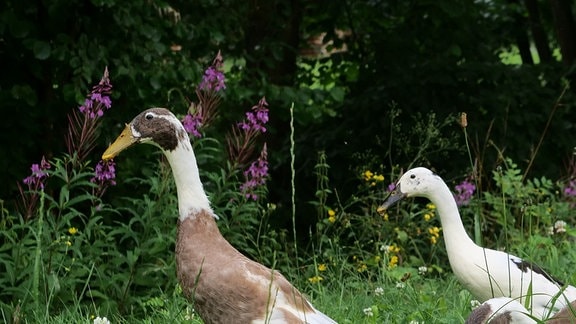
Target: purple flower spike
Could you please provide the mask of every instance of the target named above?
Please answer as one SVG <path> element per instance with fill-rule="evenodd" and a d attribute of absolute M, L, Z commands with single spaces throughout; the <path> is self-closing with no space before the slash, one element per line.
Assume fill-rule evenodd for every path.
<path fill-rule="evenodd" d="M 101 80 L 98 85 L 94 86 L 92 90 L 88 95 L 83 105 L 79 107 L 79 110 L 90 118 L 95 119 L 103 116 L 105 110 L 111 109 L 111 101 L 110 97 L 112 86 L 110 83 L 108 69 L 106 68 L 103 76 Z"/>
<path fill-rule="evenodd" d="M 267 148 L 265 144 L 259 158 L 250 165 L 250 166 L 244 173 L 246 180 L 240 187 L 240 189 L 245 195 L 247 199 L 258 200 L 258 195 L 254 191 L 259 187 L 265 185 L 268 173 Z"/>
<path fill-rule="evenodd" d="M 193 136 L 201 139 L 202 135 L 199 131 L 202 125 L 202 118 L 203 117 L 198 114 L 190 115 L 192 114 L 187 114 L 184 118 L 182 122 L 185 129 L 188 133 L 193 135 Z"/>
<path fill-rule="evenodd" d="M 472 183 L 467 179 L 460 184 L 455 186 L 456 193 L 455 196 L 456 201 L 458 206 L 461 206 L 468 205 L 476 189 L 475 185 Z"/>
<path fill-rule="evenodd" d="M 24 179 L 23 178 L 23 183 L 28 186 L 30 190 L 39 188 L 44 190 L 44 182 L 48 175 L 48 173 L 44 171 L 51 168 L 51 165 L 46 161 L 44 155 L 41 160 L 40 164 L 32 164 L 31 168 L 32 174 Z"/>
<path fill-rule="evenodd" d="M 256 106 L 252 106 L 252 111 L 246 113 L 246 121 L 240 123 L 239 126 L 242 129 L 246 131 L 251 131 L 251 130 L 264 133 L 266 129 L 264 125 L 268 122 L 269 118 L 268 113 L 268 104 L 266 101 L 265 97 L 263 97 Z"/>
<path fill-rule="evenodd" d="M 571 180 L 568 184 L 564 189 L 564 195 L 567 197 L 576 197 L 576 180 Z"/>
<path fill-rule="evenodd" d="M 116 185 L 115 178 L 115 163 L 111 160 L 106 161 L 100 160 L 95 168 L 95 176 L 91 180 L 91 182 L 96 183 L 100 187 L 111 185 Z"/>
<path fill-rule="evenodd" d="M 223 60 L 220 51 L 219 51 L 211 66 L 207 68 L 204 74 L 201 82 L 199 86 L 199 89 L 207 91 L 211 91 L 218 92 L 226 88 L 225 82 L 225 78 L 224 73 L 220 70 L 223 64 Z"/>

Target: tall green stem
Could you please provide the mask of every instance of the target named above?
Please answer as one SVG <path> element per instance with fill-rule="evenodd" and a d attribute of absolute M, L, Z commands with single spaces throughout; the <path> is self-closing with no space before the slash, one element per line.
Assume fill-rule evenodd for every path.
<path fill-rule="evenodd" d="M 40 193 L 40 207 L 38 211 L 38 224 L 36 234 L 36 251 L 35 255 L 33 276 L 32 287 L 31 291 L 36 311 L 39 310 L 40 304 L 39 298 L 40 288 L 40 276 L 41 264 L 42 244 L 43 226 L 44 208 L 45 194 L 43 190 Z"/>

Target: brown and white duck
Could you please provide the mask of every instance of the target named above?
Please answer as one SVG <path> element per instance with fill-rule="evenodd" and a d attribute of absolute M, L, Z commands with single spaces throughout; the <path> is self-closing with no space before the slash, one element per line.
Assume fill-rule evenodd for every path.
<path fill-rule="evenodd" d="M 487 300 L 481 305 L 472 311 L 464 324 L 535 324 L 539 322 L 529 315 L 529 311 L 516 300 L 508 297 L 500 297 Z M 576 301 L 574 301 L 562 309 L 551 318 L 544 321 L 542 323 L 553 324 L 576 324 Z"/>
<path fill-rule="evenodd" d="M 198 167 L 189 137 L 182 124 L 169 110 L 162 108 L 153 108 L 144 111 L 135 117 L 103 154 L 102 159 L 107 160 L 112 159 L 125 149 L 137 143 L 153 144 L 161 149 L 171 166 L 177 190 L 179 212 L 176 251 L 177 276 L 186 297 L 194 303 L 194 307 L 205 323 L 337 323 L 313 307 L 309 301 L 280 273 L 250 259 L 243 255 L 228 242 L 221 234 L 216 223 L 217 216 L 213 211 L 200 179 Z"/>

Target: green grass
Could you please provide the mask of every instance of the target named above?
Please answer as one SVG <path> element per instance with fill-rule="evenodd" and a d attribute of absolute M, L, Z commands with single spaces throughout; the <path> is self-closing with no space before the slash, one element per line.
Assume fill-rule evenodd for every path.
<path fill-rule="evenodd" d="M 411 321 L 431 323 L 452 322 L 452 323 L 463 322 L 465 317 L 471 311 L 470 304 L 471 296 L 450 276 L 444 279 L 432 278 L 409 278 L 402 287 L 391 279 L 368 281 L 360 275 L 352 275 L 345 280 L 322 287 L 322 294 L 314 293 L 309 294 L 311 302 L 320 310 L 340 323 L 407 323 Z M 106 317 L 113 323 L 202 323 L 184 298 L 174 293 L 154 297 L 146 303 L 147 316 L 123 315 L 75 307 L 68 308 L 57 314 L 48 314 L 41 312 L 26 315 L 24 322 L 35 323 L 92 323 L 95 316 Z M 364 310 L 372 308 L 373 316 L 368 316 Z M 374 293 L 379 286 L 383 289 L 381 294 Z M 9 314 L 3 314 L 5 319 Z"/>

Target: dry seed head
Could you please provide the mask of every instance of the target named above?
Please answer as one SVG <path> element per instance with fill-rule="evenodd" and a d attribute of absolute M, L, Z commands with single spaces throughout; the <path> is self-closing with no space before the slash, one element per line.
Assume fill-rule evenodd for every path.
<path fill-rule="evenodd" d="M 461 127 L 466 128 L 467 126 L 467 114 L 464 112 L 462 112 L 460 116 L 460 123 Z"/>

